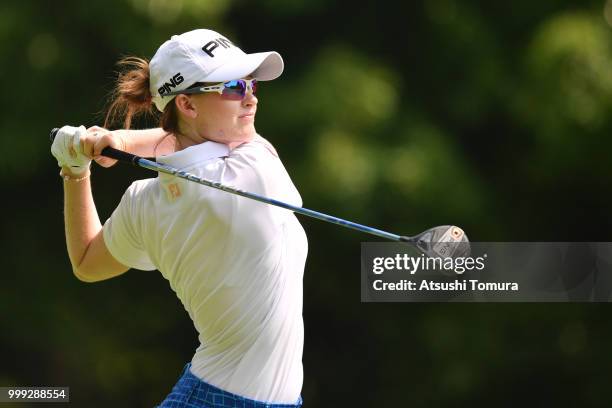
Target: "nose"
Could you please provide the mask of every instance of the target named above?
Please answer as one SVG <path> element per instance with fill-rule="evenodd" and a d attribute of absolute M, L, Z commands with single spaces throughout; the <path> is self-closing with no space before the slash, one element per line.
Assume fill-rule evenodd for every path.
<path fill-rule="evenodd" d="M 243 106 L 247 107 L 255 105 L 257 105 L 258 101 L 258 100 L 253 91 L 252 87 L 248 86 L 247 91 L 243 100 Z"/>

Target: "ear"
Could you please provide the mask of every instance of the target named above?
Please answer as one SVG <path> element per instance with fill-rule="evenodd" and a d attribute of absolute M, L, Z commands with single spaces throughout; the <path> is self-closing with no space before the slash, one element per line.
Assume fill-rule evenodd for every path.
<path fill-rule="evenodd" d="M 178 111 L 184 115 L 192 119 L 197 117 L 197 110 L 191 99 L 187 95 L 181 94 L 176 96 L 174 102 Z"/>

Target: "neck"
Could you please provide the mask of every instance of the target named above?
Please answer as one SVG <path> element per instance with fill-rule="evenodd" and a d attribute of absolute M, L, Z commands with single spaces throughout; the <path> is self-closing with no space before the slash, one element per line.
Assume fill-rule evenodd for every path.
<path fill-rule="evenodd" d="M 193 125 L 184 122 L 179 124 L 178 128 L 172 137 L 174 144 L 174 151 L 179 151 L 191 146 L 203 143 L 209 141 L 225 144 L 231 150 L 243 144 L 252 140 L 256 136 L 256 132 L 254 128 L 249 133 L 239 134 L 227 135 L 221 130 L 216 135 L 202 135 L 194 125 Z"/>
<path fill-rule="evenodd" d="M 203 139 L 199 141 L 197 141 L 185 135 L 180 133 L 176 133 L 175 136 L 174 150 L 177 152 L 191 146 L 193 146 L 204 142 L 208 140 L 207 139 Z"/>
<path fill-rule="evenodd" d="M 175 151 L 179 151 L 191 146 L 199 144 L 208 141 L 208 139 L 200 135 L 198 131 L 191 127 L 179 126 L 179 129 L 175 132 L 174 136 L 175 142 Z"/>

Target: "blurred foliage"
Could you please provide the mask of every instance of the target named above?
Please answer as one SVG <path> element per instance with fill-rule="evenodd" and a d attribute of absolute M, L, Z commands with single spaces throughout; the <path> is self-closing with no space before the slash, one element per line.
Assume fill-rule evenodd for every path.
<path fill-rule="evenodd" d="M 100 124 L 118 60 L 125 55 L 151 57 L 159 45 L 173 34 L 204 26 L 222 32 L 248 52 L 278 50 L 287 66 L 281 79 L 261 85 L 257 126 L 260 133 L 274 143 L 304 200 L 304 206 L 398 233 L 414 234 L 434 225 L 450 223 L 463 226 L 473 241 L 610 241 L 612 173 L 609 168 L 612 124 L 612 1 L 554 0 L 502 2 L 443 0 L 347 3 L 318 0 L 123 0 L 83 2 L 72 0 L 52 2 L 7 0 L 0 3 L 0 59 L 4 83 L 0 139 L 5 148 L 0 163 L 5 211 L 1 232 L 6 262 L 0 292 L 0 315 L 2 319 L 0 385 L 70 385 L 73 407 L 151 407 L 167 394 L 197 345 L 196 333 L 182 307 L 160 274 L 133 271 L 111 281 L 90 285 L 79 282 L 71 274 L 63 238 L 62 189 L 46 136 L 52 127 L 64 124 Z M 306 407 L 483 406 L 543 405 L 548 406 L 609 406 L 610 354 L 606 350 L 612 333 L 605 314 L 607 304 L 360 304 L 359 299 L 360 242 L 374 238 L 301 217 L 310 245 L 305 277 L 304 317 L 306 326 L 304 395 Z M 107 219 L 131 180 L 151 176 L 145 171 L 119 165 L 110 170 L 94 169 L 94 193 L 101 219 Z"/>

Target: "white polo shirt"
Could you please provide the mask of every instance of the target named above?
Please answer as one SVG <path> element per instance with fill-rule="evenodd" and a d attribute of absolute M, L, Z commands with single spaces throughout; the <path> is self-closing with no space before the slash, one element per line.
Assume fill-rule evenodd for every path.
<path fill-rule="evenodd" d="M 156 178 L 136 181 L 128 188 L 119 205 L 104 225 L 104 240 L 111 254 L 126 266 L 144 270 L 158 269 L 169 282 L 191 318 L 199 334 L 200 345 L 193 356 L 191 371 L 202 380 L 227 391 L 256 400 L 280 403 L 296 403 L 300 394 L 303 380 L 302 355 L 303 348 L 302 281 L 308 243 L 305 233 L 293 212 L 164 174 Z M 204 178 L 302 207 L 302 200 L 271 144 L 259 135 L 252 140 L 230 151 L 226 145 L 213 142 L 206 142 L 157 159 L 161 162 Z"/>

